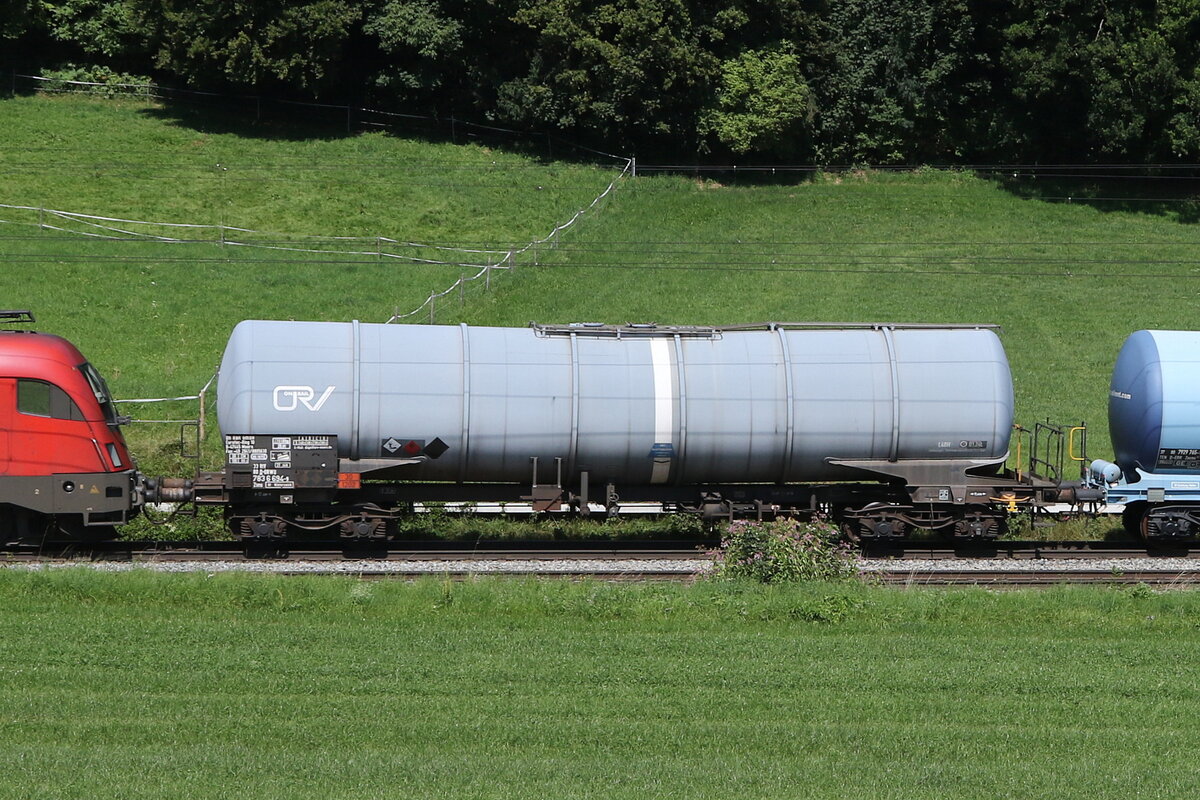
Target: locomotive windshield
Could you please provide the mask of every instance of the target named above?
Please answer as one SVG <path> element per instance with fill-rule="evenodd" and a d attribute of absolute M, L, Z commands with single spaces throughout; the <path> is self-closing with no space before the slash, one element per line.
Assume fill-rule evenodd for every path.
<path fill-rule="evenodd" d="M 105 381 L 96 369 L 90 363 L 86 362 L 79 366 L 80 371 L 84 374 L 95 397 L 103 412 L 106 422 L 111 425 L 119 424 L 114 402 Z"/>

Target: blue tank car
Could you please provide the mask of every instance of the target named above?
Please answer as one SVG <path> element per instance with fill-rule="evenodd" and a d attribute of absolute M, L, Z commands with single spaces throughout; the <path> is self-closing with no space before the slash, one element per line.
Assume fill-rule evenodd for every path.
<path fill-rule="evenodd" d="M 1108 504 L 1125 504 L 1124 523 L 1127 531 L 1150 538 L 1192 538 L 1200 534 L 1200 332 L 1141 330 L 1128 337 L 1117 358 L 1109 391 L 1109 424 L 1116 462 L 1096 461 L 1090 466 L 1093 483 L 1105 486 Z"/>

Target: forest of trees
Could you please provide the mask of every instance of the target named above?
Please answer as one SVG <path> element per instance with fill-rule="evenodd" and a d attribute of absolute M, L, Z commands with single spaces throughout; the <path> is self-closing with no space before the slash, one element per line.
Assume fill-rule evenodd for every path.
<path fill-rule="evenodd" d="M 696 160 L 780 161 L 833 164 L 946 163 L 1188 163 L 1200 161 L 1200 0 L 779 0 L 0 0 L 0 46 L 13 70 L 50 69 L 71 63 L 143 76 L 174 86 L 336 102 L 354 102 L 560 132 L 582 142 Z"/>

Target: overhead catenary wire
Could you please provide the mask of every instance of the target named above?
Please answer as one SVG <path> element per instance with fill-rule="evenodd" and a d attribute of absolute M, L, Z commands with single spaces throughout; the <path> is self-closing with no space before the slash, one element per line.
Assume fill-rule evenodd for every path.
<path fill-rule="evenodd" d="M 563 242 L 555 249 L 560 253 L 614 252 L 704 254 L 708 248 L 794 247 L 798 248 L 837 247 L 903 248 L 920 247 L 991 247 L 1000 248 L 1023 247 L 1196 247 L 1200 242 L 1189 240 L 1114 240 L 1100 241 L 1059 239 L 1053 240 L 891 240 L 887 241 L 865 240 L 764 240 L 740 238 L 729 240 L 619 240 L 606 238 L 602 244 L 589 244 L 585 242 Z M 406 245 L 459 250 L 475 249 L 480 252 L 504 252 L 519 245 L 498 245 L 494 243 L 462 241 L 457 243 L 429 240 L 421 243 L 401 242 Z M 325 236 L 317 234 L 286 233 L 277 235 L 290 237 L 276 241 L 284 243 L 318 240 L 341 241 L 376 241 L 375 236 Z M 48 242 L 65 242 L 74 240 L 74 233 L 63 236 L 36 234 L 24 236 L 5 236 L 3 241 Z M 163 242 L 139 236 L 130 238 L 112 237 L 113 241 L 123 244 L 157 245 Z M 213 244 L 215 240 L 176 238 L 173 243 L 190 244 Z M 36 228 L 38 223 L 17 223 L 0 219 L 0 224 L 23 225 Z M 694 246 L 688 249 L 662 250 L 661 247 L 683 247 Z"/>
<path fill-rule="evenodd" d="M 1067 259 L 1052 261 L 1037 258 L 1011 259 L 996 262 L 999 266 L 1061 264 L 1063 268 L 1055 270 L 971 269 L 972 259 L 954 258 L 943 261 L 954 264 L 954 268 L 938 269 L 919 268 L 931 263 L 927 260 L 913 259 L 908 262 L 812 260 L 755 265 L 730 262 L 657 263 L 652 262 L 620 263 L 595 262 L 563 264 L 540 263 L 538 269 L 584 271 L 593 269 L 643 271 L 694 271 L 699 272 L 894 275 L 937 275 L 962 278 L 1017 277 L 1066 277 L 1129 280 L 1129 272 L 1088 272 L 1072 268 L 1078 265 L 1109 265 L 1115 267 L 1169 265 L 1194 267 L 1193 273 L 1180 272 L 1158 273 L 1137 272 L 1137 278 L 1200 279 L 1200 260 L 1139 260 Z M 368 261 L 348 259 L 267 259 L 257 263 L 330 266 L 372 264 Z M 72 256 L 9 257 L 0 253 L 0 260 L 27 263 L 96 263 L 97 258 Z M 182 264 L 242 263 L 228 258 L 172 258 L 173 262 Z M 108 263 L 159 263 L 162 259 L 151 258 L 114 257 L 102 259 Z M 511 269 L 506 265 L 452 264 L 443 262 L 442 266 L 499 270 Z M 435 297 L 445 296 L 457 288 L 457 282 Z M 482 272 L 466 278 L 468 282 L 482 276 Z"/>

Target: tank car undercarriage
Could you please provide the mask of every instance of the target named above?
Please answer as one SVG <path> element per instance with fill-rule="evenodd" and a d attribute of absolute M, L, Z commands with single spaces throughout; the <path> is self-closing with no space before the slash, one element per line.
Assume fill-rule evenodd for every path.
<path fill-rule="evenodd" d="M 455 483 L 412 480 L 413 473 L 429 456 L 362 459 L 339 458 L 336 435 L 227 436 L 227 463 L 224 471 L 201 473 L 183 490 L 177 481 L 160 486 L 161 499 L 183 500 L 182 491 L 199 506 L 222 506 L 230 532 L 246 541 L 307 537 L 353 541 L 383 541 L 396 537 L 397 522 L 420 508 L 434 505 L 517 504 L 537 513 L 566 512 L 584 516 L 616 516 L 623 505 L 654 505 L 665 511 L 697 515 L 710 526 L 735 519 L 824 518 L 837 524 L 848 541 L 899 540 L 911 537 L 987 541 L 1005 533 L 1009 517 L 1058 504 L 1085 505 L 1102 499 L 1099 490 L 1060 480 L 1062 446 L 1048 448 L 1038 442 L 1060 441 L 1064 429 L 1042 425 L 1032 438 L 1030 469 L 1009 471 L 993 461 L 973 459 L 828 460 L 828 464 L 857 479 L 822 483 L 624 484 L 596 479 L 585 469 L 569 481 L 563 459 L 556 457 L 550 471 L 530 457 L 530 482 Z M 554 476 L 551 482 L 538 481 L 548 471 Z M 1038 456 L 1056 453 L 1055 463 Z M 1168 522 L 1152 524 L 1182 525 L 1172 516 Z"/>
<path fill-rule="evenodd" d="M 225 472 L 203 474 L 194 485 L 198 505 L 222 505 L 232 534 L 246 540 L 266 540 L 308 536 L 351 541 L 382 541 L 395 537 L 396 521 L 414 512 L 415 507 L 446 504 L 518 504 L 537 513 L 566 512 L 584 516 L 616 516 L 623 505 L 655 504 L 665 511 L 697 515 L 710 525 L 735 519 L 826 518 L 838 525 L 849 541 L 898 540 L 918 535 L 958 540 L 988 540 L 1004 534 L 1008 517 L 1054 503 L 1090 501 L 1080 490 L 1003 476 L 977 477 L 963 486 L 907 486 L 902 484 L 836 483 L 813 485 L 736 484 L 707 486 L 591 485 L 585 473 L 574 487 L 551 484 L 470 484 L 345 481 L 342 486 L 274 489 L 232 487 Z"/>
<path fill-rule="evenodd" d="M 1149 540 L 1193 540 L 1200 537 L 1200 505 L 1183 503 L 1173 504 L 1149 504 L 1145 502 L 1134 502 L 1126 505 L 1122 518 L 1123 526 L 1127 533 Z"/>

